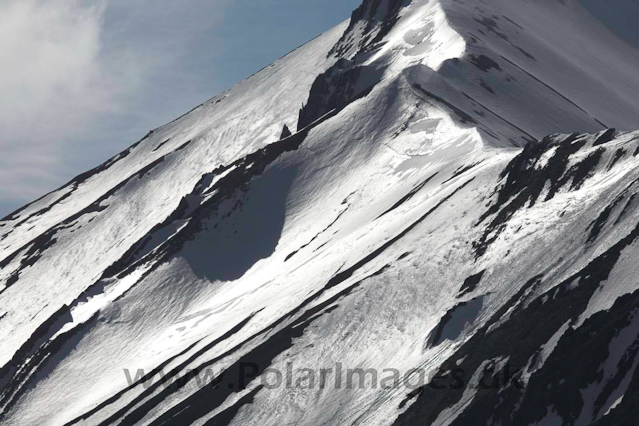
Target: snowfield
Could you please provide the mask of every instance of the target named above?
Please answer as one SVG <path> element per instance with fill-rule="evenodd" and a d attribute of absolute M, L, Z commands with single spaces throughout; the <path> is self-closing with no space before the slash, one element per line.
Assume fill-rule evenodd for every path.
<path fill-rule="evenodd" d="M 178 119 L 151 132 L 126 151 L 0 221 L 0 424 L 7 425 L 440 425 L 633 425 L 639 392 L 639 287 L 635 278 L 639 252 L 639 51 L 614 35 L 573 0 L 365 0 L 350 19 Z"/>

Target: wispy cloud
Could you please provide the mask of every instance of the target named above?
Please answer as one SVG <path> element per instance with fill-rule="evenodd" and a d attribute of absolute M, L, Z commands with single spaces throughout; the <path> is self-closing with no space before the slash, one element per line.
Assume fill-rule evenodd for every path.
<path fill-rule="evenodd" d="M 216 21 L 226 0 L 219 1 L 189 0 L 178 2 L 166 0 L 143 0 L 132 2 L 125 0 L 66 0 L 62 2 L 50 0 L 5 0 L 0 3 L 0 168 L 0 200 L 5 204 L 20 204 L 41 195 L 86 166 L 87 156 L 97 161 L 132 142 L 131 133 L 146 131 L 153 117 L 164 119 L 194 101 L 186 92 L 197 89 L 191 84 L 196 72 L 179 65 L 189 62 L 187 45 L 194 42 Z M 189 103 L 182 106 L 180 100 L 188 98 Z M 150 112 L 148 105 L 155 105 Z"/>
<path fill-rule="evenodd" d="M 94 166 L 130 145 L 151 129 L 167 122 L 258 70 L 293 48 L 344 20 L 361 0 L 325 0 L 321 2 L 302 2 L 296 0 L 84 0 L 0 0 L 0 217 L 62 184 L 73 176 Z"/>
<path fill-rule="evenodd" d="M 41 192 L 41 186 L 52 178 L 61 159 L 60 145 L 56 143 L 41 143 L 45 140 L 64 141 L 70 139 L 75 131 L 103 109 L 115 106 L 113 97 L 101 83 L 104 70 L 100 60 L 100 35 L 104 4 L 95 4 L 90 7 L 82 7 L 78 1 L 59 3 L 46 3 L 33 0 L 11 0 L 0 3 L 0 124 L 0 180 L 4 183 L 0 188 L 0 198 L 33 197 Z"/>

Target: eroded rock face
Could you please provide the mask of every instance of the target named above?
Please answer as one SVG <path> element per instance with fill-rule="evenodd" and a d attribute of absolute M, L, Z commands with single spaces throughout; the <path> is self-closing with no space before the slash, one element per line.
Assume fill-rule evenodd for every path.
<path fill-rule="evenodd" d="M 331 54 L 342 56 L 349 52 L 362 52 L 367 50 L 373 48 L 384 39 L 398 21 L 401 9 L 411 4 L 411 0 L 365 0 L 352 14 L 348 29 L 331 51 Z"/>

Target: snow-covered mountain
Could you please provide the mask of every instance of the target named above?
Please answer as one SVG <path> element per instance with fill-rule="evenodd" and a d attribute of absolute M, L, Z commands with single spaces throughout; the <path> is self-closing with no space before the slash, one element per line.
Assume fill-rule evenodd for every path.
<path fill-rule="evenodd" d="M 574 0 L 365 0 L 353 17 L 180 118 L 153 131 L 128 150 L 0 221 L 0 423 L 8 425 L 336 425 L 633 425 L 639 398 L 639 287 L 635 274 L 639 256 L 639 131 L 639 50 L 618 38 Z"/>

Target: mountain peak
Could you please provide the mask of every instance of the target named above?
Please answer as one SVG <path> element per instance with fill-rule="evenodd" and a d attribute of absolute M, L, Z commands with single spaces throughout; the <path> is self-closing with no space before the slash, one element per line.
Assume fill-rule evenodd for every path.
<path fill-rule="evenodd" d="M 510 145 L 519 146 L 550 133 L 569 130 L 595 132 L 608 127 L 632 130 L 639 111 L 639 78 L 632 70 L 639 66 L 639 51 L 622 44 L 600 24 L 594 21 L 577 2 L 542 1 L 538 2 L 493 0 L 480 5 L 466 1 L 415 1 L 366 1 L 355 11 L 347 29 L 330 53 L 349 62 L 360 76 L 357 82 L 350 76 L 349 87 L 359 87 L 354 92 L 359 93 L 383 80 L 411 76 L 410 86 L 418 84 L 434 95 L 433 104 L 445 108 L 437 99 L 447 99 L 456 109 L 473 118 L 484 141 L 491 145 Z M 339 61 L 333 68 L 341 75 L 344 65 Z M 602 67 L 602 63 L 615 63 L 614 69 Z M 342 98 L 349 92 L 340 89 Z M 336 80 L 338 88 L 346 83 Z M 313 91 L 309 102 L 317 98 Z M 561 116 L 560 123 L 552 117 Z M 582 87 L 592 88 L 586 93 Z"/>
<path fill-rule="evenodd" d="M 12 425 L 364 424 L 368 425 L 571 424 L 582 426 L 632 424 L 639 388 L 637 337 L 639 298 L 634 269 L 639 259 L 639 132 L 634 128 L 639 111 L 639 54 L 600 25 L 577 2 L 512 0 L 366 0 L 349 20 L 299 48 L 224 93 L 154 131 L 110 160 L 0 221 L 0 423 Z"/>
<path fill-rule="evenodd" d="M 353 12 L 347 29 L 343 36 L 333 48 L 330 53 L 342 57 L 346 57 L 350 52 L 369 49 L 373 49 L 375 45 L 383 40 L 400 18 L 400 12 L 402 8 L 410 4 L 410 0 L 364 0 L 364 2 Z"/>

